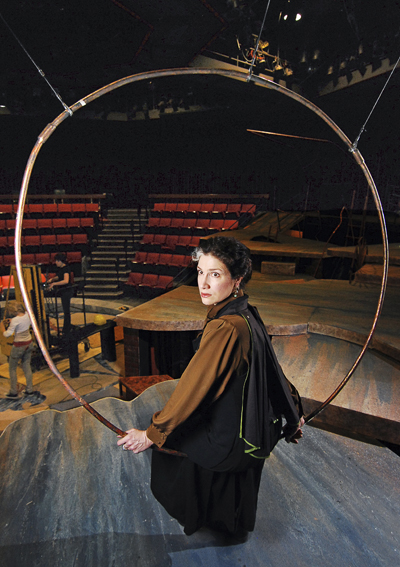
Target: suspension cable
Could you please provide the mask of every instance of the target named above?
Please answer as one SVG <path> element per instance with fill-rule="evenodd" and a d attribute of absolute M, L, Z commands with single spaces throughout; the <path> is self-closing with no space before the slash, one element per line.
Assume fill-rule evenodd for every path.
<path fill-rule="evenodd" d="M 259 46 L 260 41 L 262 32 L 264 28 L 266 18 L 268 10 L 269 10 L 270 2 L 272 0 L 268 0 L 268 2 L 264 16 L 259 35 L 257 39 L 256 47 L 254 53 L 252 62 L 250 67 L 249 70 L 247 81 L 251 81 L 253 67 L 255 63 Z"/>
<path fill-rule="evenodd" d="M 61 97 L 53 87 L 48 80 L 43 71 L 36 63 L 22 43 L 9 25 L 4 18 L 0 12 L 0 17 L 10 32 L 23 50 L 35 67 L 40 75 L 46 82 L 52 91 L 53 93 L 63 106 L 64 108 L 72 117 L 73 113 L 69 106 L 65 104 Z"/>
<path fill-rule="evenodd" d="M 378 103 L 392 76 L 400 61 L 400 55 L 399 57 L 383 87 L 374 104 L 366 120 L 361 128 L 361 129 L 356 139 L 349 150 L 350 152 L 354 152 L 357 149 L 358 143 L 362 134 L 365 130 L 366 125 L 370 118 Z"/>

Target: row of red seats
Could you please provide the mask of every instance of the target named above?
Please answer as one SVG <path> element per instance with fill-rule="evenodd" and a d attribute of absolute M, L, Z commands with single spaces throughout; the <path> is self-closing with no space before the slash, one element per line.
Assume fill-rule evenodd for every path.
<path fill-rule="evenodd" d="M 31 215 L 39 215 L 43 216 L 68 214 L 71 215 L 79 215 L 94 214 L 99 212 L 99 203 L 45 203 L 43 204 L 26 204 L 24 208 L 24 214 Z M 16 215 L 19 206 L 15 203 L 13 204 L 0 204 L 0 215 L 5 214 Z"/>
<path fill-rule="evenodd" d="M 54 218 L 32 219 L 23 218 L 22 228 L 25 230 L 33 230 L 37 231 L 46 230 L 54 230 L 63 229 L 65 230 L 74 228 L 83 229 L 94 227 L 94 219 L 91 217 L 77 217 L 75 218 Z M 0 219 L 0 231 L 8 231 L 15 230 L 16 224 L 16 219 L 5 219 L 7 220 Z"/>
<path fill-rule="evenodd" d="M 150 217 L 147 225 L 149 228 L 170 229 L 183 230 L 181 229 L 200 230 L 211 230 L 215 231 L 232 230 L 238 228 L 238 220 L 221 219 L 176 217 Z"/>
<path fill-rule="evenodd" d="M 191 261 L 191 256 L 186 255 L 163 253 L 157 253 L 141 251 L 137 251 L 135 255 L 134 264 L 147 265 L 158 265 L 178 267 L 182 268 L 188 266 Z"/>
<path fill-rule="evenodd" d="M 22 254 L 21 257 L 22 264 L 42 264 L 46 265 L 55 263 L 55 256 L 57 252 L 49 252 L 45 253 L 27 254 Z M 81 263 L 82 255 L 81 251 L 66 251 L 67 261 L 70 263 Z M 0 266 L 11 266 L 15 265 L 15 254 L 8 254 L 6 255 L 0 255 Z"/>
<path fill-rule="evenodd" d="M 165 290 L 172 287 L 173 277 L 165 275 L 161 275 L 149 273 L 131 272 L 129 275 L 128 281 L 124 283 L 129 286 L 138 290 L 141 288 L 150 288 L 156 290 Z"/>
<path fill-rule="evenodd" d="M 29 247 L 54 246 L 59 245 L 86 245 L 88 242 L 88 237 L 86 233 L 76 233 L 72 234 L 66 233 L 68 234 L 58 234 L 26 235 L 22 235 L 22 247 Z M 0 248 L 11 248 L 14 246 L 15 238 L 14 236 L 0 236 Z"/>
<path fill-rule="evenodd" d="M 200 242 L 200 237 L 194 236 L 189 236 L 173 234 L 169 235 L 163 234 L 159 234 L 145 233 L 142 239 L 142 244 L 144 245 L 148 244 L 161 246 L 163 248 L 168 249 L 173 251 L 178 246 L 185 247 L 186 249 L 193 248 L 197 247 Z"/>
<path fill-rule="evenodd" d="M 213 214 L 217 213 L 223 215 L 231 213 L 235 214 L 239 216 L 242 214 L 254 214 L 256 209 L 256 204 L 248 204 L 232 203 L 228 204 L 224 203 L 155 203 L 152 212 L 159 214 L 163 214 L 168 213 L 173 215 L 177 213 L 190 214 L 188 213 L 201 214 L 199 213 Z"/>

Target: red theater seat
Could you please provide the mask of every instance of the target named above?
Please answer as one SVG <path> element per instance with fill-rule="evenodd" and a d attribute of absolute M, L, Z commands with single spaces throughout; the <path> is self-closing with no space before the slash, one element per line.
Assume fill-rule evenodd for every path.
<path fill-rule="evenodd" d="M 184 218 L 184 223 L 183 227 L 186 228 L 194 230 L 196 228 L 197 224 L 197 219 L 195 218 L 186 218 L 185 220 Z"/>
<path fill-rule="evenodd" d="M 158 227 L 160 223 L 160 217 L 150 217 L 148 221 L 147 226 L 150 228 Z"/>
<path fill-rule="evenodd" d="M 256 205 L 254 204 L 243 204 L 241 207 L 241 211 L 242 213 L 254 215 L 256 210 Z"/>
<path fill-rule="evenodd" d="M 76 217 L 66 218 L 66 224 L 68 229 L 75 228 L 79 228 L 80 230 L 81 224 L 81 219 Z"/>
<path fill-rule="evenodd" d="M 53 221 L 53 229 L 56 230 L 62 230 L 60 229 L 66 230 L 67 226 L 67 219 L 65 218 L 54 218 Z"/>
<path fill-rule="evenodd" d="M 94 226 L 94 221 L 92 217 L 84 217 L 80 219 L 80 226 L 83 228 L 90 228 Z"/>
<path fill-rule="evenodd" d="M 143 279 L 140 285 L 140 287 L 148 287 L 153 288 L 157 285 L 158 279 L 159 278 L 158 274 L 146 273 L 143 275 Z"/>
<path fill-rule="evenodd" d="M 159 253 L 155 253 L 149 252 L 147 255 L 146 262 L 144 263 L 148 264 L 155 265 L 159 262 L 158 261 L 160 255 Z"/>
<path fill-rule="evenodd" d="M 224 224 L 224 219 L 211 219 L 210 226 L 209 225 L 210 230 L 216 230 L 220 231 L 223 230 Z"/>
<path fill-rule="evenodd" d="M 164 211 L 165 207 L 165 203 L 154 203 L 153 211 L 157 213 L 162 213 Z"/>
<path fill-rule="evenodd" d="M 213 212 L 214 208 L 214 204 L 212 203 L 202 203 L 201 206 L 200 212 L 203 213 L 211 214 Z"/>
<path fill-rule="evenodd" d="M 44 218 L 40 219 L 41 218 L 37 219 L 37 225 L 39 232 L 42 230 L 52 230 L 53 228 L 53 219 L 51 218 Z"/>
<path fill-rule="evenodd" d="M 151 233 L 147 233 L 143 235 L 142 242 L 144 244 L 153 244 L 154 242 L 154 240 L 155 234 Z"/>
<path fill-rule="evenodd" d="M 224 222 L 223 230 L 232 230 L 238 228 L 238 222 L 237 220 L 233 220 L 225 219 Z"/>
<path fill-rule="evenodd" d="M 41 242 L 40 236 L 38 235 L 31 236 L 27 235 L 22 237 L 22 245 L 26 247 L 39 247 Z"/>
<path fill-rule="evenodd" d="M 197 218 L 196 227 L 194 228 L 201 230 L 199 229 L 205 230 L 209 229 L 211 220 L 207 218 L 199 218 L 198 220 Z"/>
<path fill-rule="evenodd" d="M 35 255 L 35 263 L 38 264 L 49 264 L 51 258 L 50 253 L 38 253 L 36 254 Z"/>
<path fill-rule="evenodd" d="M 72 245 L 72 235 L 70 234 L 57 234 L 56 237 L 57 241 L 57 245 Z"/>
<path fill-rule="evenodd" d="M 15 255 L 13 254 L 3 255 L 3 265 L 6 266 L 11 266 L 15 265 Z"/>
<path fill-rule="evenodd" d="M 166 203 L 164 208 L 165 212 L 168 212 L 175 213 L 177 209 L 177 204 L 175 203 Z"/>
<path fill-rule="evenodd" d="M 178 235 L 173 234 L 171 235 L 167 235 L 165 243 L 163 246 L 163 248 L 168 249 L 173 251 L 175 248 L 178 242 Z"/>
<path fill-rule="evenodd" d="M 137 272 L 131 272 L 129 275 L 126 285 L 133 286 L 131 287 L 136 287 L 140 285 L 142 281 L 143 277 L 143 273 Z"/>
<path fill-rule="evenodd" d="M 189 205 L 189 209 L 188 212 L 197 214 L 200 212 L 201 208 L 201 203 L 193 203 Z"/>
<path fill-rule="evenodd" d="M 227 204 L 223 203 L 218 203 L 214 205 L 214 208 L 213 213 L 215 214 L 219 214 L 223 216 L 225 216 L 225 214 L 227 211 Z"/>
<path fill-rule="evenodd" d="M 183 227 L 184 223 L 184 218 L 174 217 L 171 222 L 171 228 L 179 230 Z"/>
<path fill-rule="evenodd" d="M 170 263 L 171 266 L 178 267 L 184 267 L 185 265 L 185 255 L 177 254 L 173 254 Z"/>
<path fill-rule="evenodd" d="M 70 263 L 79 263 L 81 262 L 82 256 L 81 251 L 71 251 L 67 252 L 67 261 Z"/>
<path fill-rule="evenodd" d="M 12 215 L 13 213 L 13 204 L 0 204 L 0 214 L 7 214 Z"/>
<path fill-rule="evenodd" d="M 86 212 L 86 204 L 84 203 L 72 203 L 72 211 L 73 215 L 79 215 L 84 216 L 84 215 Z"/>
<path fill-rule="evenodd" d="M 85 206 L 86 213 L 98 213 L 99 211 L 99 204 L 97 203 L 86 203 Z"/>
<path fill-rule="evenodd" d="M 58 214 L 62 216 L 71 216 L 72 214 L 72 204 L 68 203 L 59 203 L 57 209 Z"/>
<path fill-rule="evenodd" d="M 147 252 L 141 251 L 137 251 L 135 255 L 134 262 L 137 263 L 145 263 L 147 256 Z"/>
<path fill-rule="evenodd" d="M 28 214 L 31 215 L 36 215 L 37 217 L 41 217 L 43 214 L 43 204 L 29 204 L 28 207 Z"/>
<path fill-rule="evenodd" d="M 56 235 L 52 234 L 45 234 L 40 236 L 41 245 L 44 246 L 49 246 L 53 247 L 56 246 Z"/>
<path fill-rule="evenodd" d="M 47 203 L 43 204 L 43 213 L 47 216 L 53 216 L 57 215 L 57 204 L 55 203 Z"/>
<path fill-rule="evenodd" d="M 240 214 L 242 205 L 240 204 L 228 204 L 227 209 L 227 213 L 236 215 L 237 216 L 241 215 Z"/>
<path fill-rule="evenodd" d="M 172 254 L 165 253 L 161 253 L 158 260 L 158 264 L 161 265 L 171 265 Z"/>
<path fill-rule="evenodd" d="M 162 246 L 166 241 L 166 235 L 164 234 L 158 234 L 154 235 L 154 241 L 153 241 L 155 245 L 159 245 Z"/>
<path fill-rule="evenodd" d="M 179 212 L 185 214 L 188 212 L 190 208 L 190 204 L 188 203 L 179 203 L 177 206 L 177 212 Z"/>
<path fill-rule="evenodd" d="M 76 233 L 72 235 L 72 241 L 74 245 L 86 245 L 88 241 L 88 237 L 86 233 Z"/>
<path fill-rule="evenodd" d="M 154 289 L 167 289 L 170 285 L 172 288 L 173 277 L 171 276 L 164 275 L 160 275 L 157 283 L 154 287 L 156 288 Z"/>
<path fill-rule="evenodd" d="M 35 254 L 22 254 L 21 259 L 22 264 L 34 264 L 35 262 Z"/>
<path fill-rule="evenodd" d="M 165 218 L 160 218 L 159 227 L 162 228 L 169 228 L 171 224 L 171 220 L 173 220 L 169 217 L 163 217 Z"/>

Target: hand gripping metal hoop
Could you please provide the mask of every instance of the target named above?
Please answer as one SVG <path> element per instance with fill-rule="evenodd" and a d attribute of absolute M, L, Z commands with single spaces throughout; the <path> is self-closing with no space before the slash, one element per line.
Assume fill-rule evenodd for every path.
<path fill-rule="evenodd" d="M 72 396 L 95 417 L 118 435 L 126 435 L 123 431 L 111 423 L 87 403 L 65 380 L 58 371 L 45 345 L 35 318 L 23 277 L 21 262 L 21 238 L 23 213 L 30 179 L 34 164 L 41 148 L 58 126 L 74 113 L 94 100 L 118 88 L 131 83 L 171 76 L 214 75 L 243 81 L 247 78 L 242 72 L 217 69 L 183 68 L 180 69 L 161 70 L 143 73 L 126 77 L 109 84 L 81 99 L 63 112 L 41 132 L 27 162 L 20 191 L 15 236 L 15 257 L 17 273 L 23 299 L 32 321 L 32 326 L 38 343 L 49 368 Z M 383 305 L 386 290 L 389 260 L 387 231 L 382 206 L 377 188 L 360 152 L 352 145 L 350 141 L 340 128 L 318 107 L 298 94 L 272 81 L 252 75 L 247 81 L 279 93 L 295 100 L 319 116 L 339 137 L 346 146 L 362 170 L 372 194 L 379 217 L 383 244 L 383 272 L 379 297 L 375 315 L 371 328 L 362 349 L 348 373 L 330 396 L 322 404 L 306 417 L 305 422 L 309 422 L 325 408 L 339 393 L 347 383 L 362 359 L 372 339 Z"/>

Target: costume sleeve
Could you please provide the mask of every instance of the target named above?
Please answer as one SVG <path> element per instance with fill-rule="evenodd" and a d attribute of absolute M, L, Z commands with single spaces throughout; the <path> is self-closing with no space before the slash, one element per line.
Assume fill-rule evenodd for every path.
<path fill-rule="evenodd" d="M 13 317 L 10 322 L 10 324 L 7 330 L 3 332 L 3 335 L 8 338 L 9 337 L 13 335 L 18 324 L 18 322 L 16 319 L 16 317 Z"/>
<path fill-rule="evenodd" d="M 173 393 L 163 409 L 153 415 L 152 423 L 147 430 L 147 437 L 158 446 L 162 446 L 171 432 L 191 415 L 212 389 L 212 402 L 220 396 L 231 376 L 243 361 L 242 347 L 238 331 L 232 323 L 222 319 L 217 319 L 209 322 L 203 333 L 199 349 L 195 354 L 181 377 Z"/>

